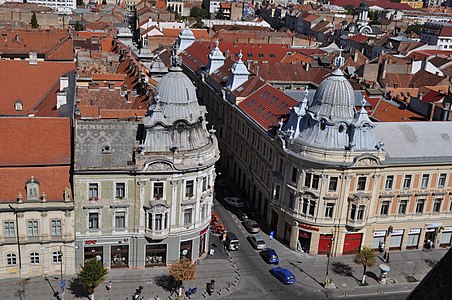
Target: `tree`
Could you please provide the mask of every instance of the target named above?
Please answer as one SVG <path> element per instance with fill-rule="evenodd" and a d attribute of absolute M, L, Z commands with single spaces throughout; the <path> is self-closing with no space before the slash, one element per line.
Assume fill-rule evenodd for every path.
<path fill-rule="evenodd" d="M 31 17 L 30 23 L 33 29 L 34 28 L 39 28 L 39 26 L 37 18 L 35 13 L 33 12 L 32 16 Z"/>
<path fill-rule="evenodd" d="M 192 280 L 196 278 L 197 271 L 196 266 L 193 262 L 187 259 L 182 259 L 172 264 L 169 269 L 169 274 L 178 282 L 179 290 L 179 296 L 181 296 L 181 286 L 183 282 L 184 281 L 188 280 Z"/>
<path fill-rule="evenodd" d="M 222 9 L 219 9 L 216 15 L 215 14 L 215 19 L 219 19 L 220 20 L 224 19 L 224 15 Z"/>
<path fill-rule="evenodd" d="M 84 7 L 85 5 L 85 4 L 83 0 L 77 0 L 77 6 L 79 6 Z"/>
<path fill-rule="evenodd" d="M 353 15 L 357 15 L 358 11 L 357 13 L 357 8 L 352 5 L 348 4 L 343 7 L 347 12 L 346 14 Z"/>
<path fill-rule="evenodd" d="M 207 10 L 194 6 L 190 11 L 190 17 L 191 17 L 198 20 L 201 19 L 208 19 L 209 17 L 209 13 Z"/>
<path fill-rule="evenodd" d="M 84 267 L 83 265 L 80 272 L 78 275 L 78 279 L 80 282 L 87 290 L 90 295 L 90 300 L 94 300 L 94 291 L 97 286 L 102 282 L 103 282 L 105 278 L 108 273 L 108 269 L 102 264 L 102 262 L 95 259 L 90 259 L 85 262 Z"/>
<path fill-rule="evenodd" d="M 366 284 L 365 283 L 366 272 L 368 267 L 372 267 L 375 263 L 376 261 L 376 257 L 377 257 L 373 249 L 372 249 L 368 246 L 363 246 L 360 250 L 354 257 L 354 262 L 357 264 L 363 265 L 364 268 L 362 280 L 362 284 Z"/>
<path fill-rule="evenodd" d="M 79 21 L 76 21 L 75 25 L 74 26 L 74 30 L 77 31 L 84 31 L 85 29 L 84 25 Z"/>
<path fill-rule="evenodd" d="M 414 32 L 418 35 L 422 34 L 421 33 L 421 30 L 423 26 L 420 24 L 411 24 L 413 25 L 409 25 L 406 30 L 405 33 L 409 33 Z"/>

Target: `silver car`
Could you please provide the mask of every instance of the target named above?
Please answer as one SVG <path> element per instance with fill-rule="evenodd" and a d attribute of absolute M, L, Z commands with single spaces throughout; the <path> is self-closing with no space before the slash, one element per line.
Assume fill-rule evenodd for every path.
<path fill-rule="evenodd" d="M 247 231 L 251 233 L 258 233 L 260 230 L 258 223 L 255 221 L 250 219 L 246 219 L 243 223 L 244 226 Z"/>
<path fill-rule="evenodd" d="M 257 250 L 262 250 L 266 248 L 266 244 L 261 235 L 259 234 L 248 235 L 248 239 L 253 248 Z"/>

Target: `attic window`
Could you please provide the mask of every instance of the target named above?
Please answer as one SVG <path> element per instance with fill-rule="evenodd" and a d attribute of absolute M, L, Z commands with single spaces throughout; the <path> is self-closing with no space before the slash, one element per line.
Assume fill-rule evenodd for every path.
<path fill-rule="evenodd" d="M 344 125 L 340 125 L 338 129 L 339 133 L 342 133 L 343 132 L 345 128 L 344 129 Z"/>
<path fill-rule="evenodd" d="M 26 181 L 27 199 L 28 200 L 39 200 L 39 190 L 40 182 L 32 176 L 31 178 Z"/>
<path fill-rule="evenodd" d="M 250 58 L 254 55 L 252 53 L 248 53 L 247 56 L 247 57 L 251 57 Z"/>
<path fill-rule="evenodd" d="M 272 58 L 275 58 L 276 57 L 275 54 L 270 54 L 268 55 Z"/>
<path fill-rule="evenodd" d="M 19 100 L 18 99 L 15 103 L 15 110 L 18 111 L 22 111 L 23 109 L 23 105 L 21 101 Z"/>
<path fill-rule="evenodd" d="M 109 145 L 103 145 L 102 149 L 102 153 L 105 154 L 110 154 L 111 152 L 111 146 Z"/>
<path fill-rule="evenodd" d="M 258 54 L 259 59 L 260 58 L 263 58 L 264 56 L 264 54 Z"/>

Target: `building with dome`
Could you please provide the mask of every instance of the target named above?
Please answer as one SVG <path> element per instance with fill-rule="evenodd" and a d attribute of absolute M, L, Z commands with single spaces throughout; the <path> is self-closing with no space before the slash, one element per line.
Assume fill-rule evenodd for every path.
<path fill-rule="evenodd" d="M 206 108 L 198 104 L 195 87 L 175 62 L 169 73 L 160 79 L 153 102 L 143 120 L 76 120 L 74 192 L 77 219 L 75 224 L 77 252 L 76 261 L 78 266 L 91 257 L 98 259 L 111 268 L 141 268 L 166 265 L 181 258 L 196 259 L 206 253 L 209 242 L 208 231 L 213 201 L 213 183 L 215 179 L 215 163 L 219 157 L 218 145 L 213 129 L 207 130 Z"/>
<path fill-rule="evenodd" d="M 363 0 L 360 4 L 358 8 L 358 17 L 356 21 L 353 21 L 348 24 L 343 24 L 344 28 L 345 28 L 344 33 L 350 35 L 359 34 L 368 35 L 370 36 L 375 35 L 382 34 L 381 29 L 379 26 L 369 24 L 369 7 L 367 2 Z"/>
<path fill-rule="evenodd" d="M 256 213 L 275 233 L 276 238 L 291 248 L 314 255 L 323 254 L 339 255 L 355 253 L 365 244 L 377 250 L 382 243 L 390 251 L 421 249 L 429 239 L 435 247 L 450 247 L 452 240 L 452 138 L 452 122 L 395 122 L 377 123 L 370 119 L 364 105 L 356 105 L 356 94 L 340 68 L 328 75 L 313 92 L 306 89 L 302 99 L 296 100 L 266 83 L 260 83 L 258 75 L 249 74 L 239 86 L 229 85 L 241 58 L 234 62 L 229 58 L 212 61 L 221 47 L 218 43 L 211 51 L 210 62 L 195 70 L 192 60 L 200 60 L 195 51 L 200 51 L 200 47 L 186 49 L 184 72 L 196 83 L 200 102 L 206 104 L 210 119 L 218 131 L 221 159 L 219 164 L 222 174 L 228 174 L 233 184 Z"/>

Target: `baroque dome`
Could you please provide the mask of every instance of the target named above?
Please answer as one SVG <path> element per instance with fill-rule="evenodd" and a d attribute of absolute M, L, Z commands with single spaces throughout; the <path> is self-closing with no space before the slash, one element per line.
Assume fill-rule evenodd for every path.
<path fill-rule="evenodd" d="M 352 86 L 344 76 L 341 70 L 337 69 L 328 77 L 322 81 L 315 93 L 313 102 L 308 111 L 317 117 L 315 118 L 324 118 L 333 122 L 340 121 L 350 122 L 354 119 L 355 113 L 355 95 Z"/>
<path fill-rule="evenodd" d="M 163 76 L 156 87 L 156 91 L 159 97 L 159 100 L 164 103 L 179 104 L 188 104 L 193 102 L 197 102 L 196 89 L 191 81 L 178 67 L 174 69 L 170 69 L 170 72 Z"/>

